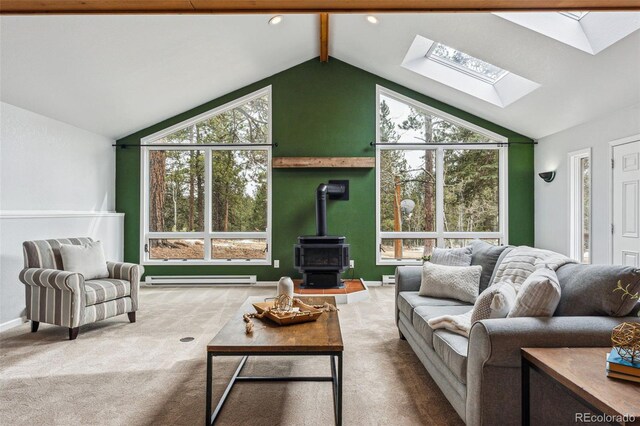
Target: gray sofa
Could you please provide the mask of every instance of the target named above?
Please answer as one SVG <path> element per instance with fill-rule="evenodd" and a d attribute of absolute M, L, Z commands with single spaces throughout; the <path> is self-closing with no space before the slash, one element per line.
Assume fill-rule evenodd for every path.
<path fill-rule="evenodd" d="M 633 289 L 640 287 L 640 270 L 619 266 L 598 266 L 570 264 L 559 268 L 557 272 L 562 289 L 562 299 L 553 318 L 512 318 L 483 320 L 472 325 L 469 338 L 442 329 L 432 330 L 427 323 L 427 319 L 446 314 L 461 314 L 471 309 L 472 305 L 455 300 L 419 296 L 421 266 L 403 266 L 396 269 L 396 321 L 401 338 L 405 338 L 427 370 L 457 412 L 467 425 L 521 425 L 521 395 L 520 348 L 525 347 L 610 347 L 611 328 L 623 321 L 638 321 L 636 304 L 631 313 L 625 312 L 626 317 L 614 316 L 619 310 L 621 294 L 611 292 L 619 279 L 634 280 Z M 484 265 L 484 269 L 498 267 L 503 255 L 494 264 Z M 483 270 L 489 283 L 493 271 Z M 546 412 L 553 412 L 555 408 L 546 406 Z"/>

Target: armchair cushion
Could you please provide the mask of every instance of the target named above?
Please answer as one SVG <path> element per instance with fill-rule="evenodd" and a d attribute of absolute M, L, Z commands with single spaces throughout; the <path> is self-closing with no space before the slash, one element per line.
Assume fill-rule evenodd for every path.
<path fill-rule="evenodd" d="M 86 306 L 90 306 L 95 304 L 113 300 L 126 296 L 130 296 L 131 292 L 131 283 L 125 280 L 105 278 L 103 279 L 85 281 Z"/>

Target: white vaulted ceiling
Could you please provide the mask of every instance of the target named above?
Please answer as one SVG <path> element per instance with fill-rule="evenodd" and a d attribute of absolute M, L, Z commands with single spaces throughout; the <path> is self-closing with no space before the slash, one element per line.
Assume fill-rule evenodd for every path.
<path fill-rule="evenodd" d="M 286 15 L 281 25 L 271 26 L 266 15 L 180 16 L 60 16 L 0 17 L 0 100 L 109 137 L 119 138 L 234 90 L 315 57 L 319 54 L 317 15 Z M 533 138 L 540 138 L 640 102 L 640 31 L 635 32 L 594 56 L 491 14 L 379 14 L 379 24 L 370 24 L 363 15 L 331 15 L 329 52 L 331 56 Z M 438 41 L 501 67 L 541 85 L 538 89 L 504 108 L 489 103 L 403 68 L 401 64 L 416 34 Z"/>
<path fill-rule="evenodd" d="M 317 56 L 316 35 L 319 31 L 316 16 L 293 16 L 275 27 L 266 24 L 270 16 L 258 15 L 234 16 L 58 16 L 2 17 L 0 45 L 0 100 L 109 137 L 117 138 L 126 135 Z"/>

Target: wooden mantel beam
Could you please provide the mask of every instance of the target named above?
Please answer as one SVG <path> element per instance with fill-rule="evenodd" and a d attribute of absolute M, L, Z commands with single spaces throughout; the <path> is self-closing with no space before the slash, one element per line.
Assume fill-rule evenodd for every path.
<path fill-rule="evenodd" d="M 640 0 L 0 0 L 0 14 L 187 14 L 265 13 L 356 13 L 406 12 L 499 11 L 558 10 L 640 10 Z"/>
<path fill-rule="evenodd" d="M 329 51 L 328 47 L 329 37 L 329 13 L 322 13 L 319 15 L 320 19 L 320 62 L 328 62 L 329 58 Z"/>

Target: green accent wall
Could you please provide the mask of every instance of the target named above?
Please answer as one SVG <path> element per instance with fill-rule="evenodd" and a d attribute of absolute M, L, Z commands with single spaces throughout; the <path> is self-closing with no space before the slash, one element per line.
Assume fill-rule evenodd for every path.
<path fill-rule="evenodd" d="M 272 85 L 273 141 L 279 145 L 273 149 L 273 157 L 298 156 L 375 156 L 375 150 L 368 144 L 375 139 L 376 85 L 380 85 L 504 136 L 511 142 L 533 142 L 526 137 L 338 60 L 332 57 L 327 64 L 313 59 L 197 107 L 119 140 L 117 144 L 139 144 L 141 138 L 267 86 Z M 380 280 L 382 274 L 393 274 L 394 266 L 376 266 L 375 191 L 375 169 L 273 169 L 272 259 L 280 259 L 280 267 L 235 265 L 221 266 L 145 266 L 146 274 L 153 275 L 254 274 L 262 281 L 276 280 L 281 276 L 300 276 L 293 267 L 293 247 L 299 235 L 313 234 L 315 230 L 315 189 L 319 183 L 332 179 L 350 179 L 350 200 L 346 202 L 328 202 L 329 234 L 346 235 L 351 247 L 351 258 L 356 261 L 354 275 L 369 280 Z M 509 243 L 517 245 L 532 245 L 534 238 L 534 195 L 533 145 L 511 145 L 508 156 L 509 200 Z M 126 261 L 139 263 L 140 242 L 140 149 L 116 149 L 116 210 L 125 214 L 124 255 Z"/>

